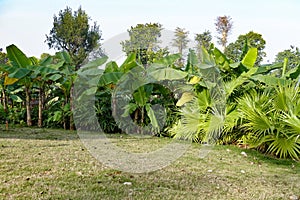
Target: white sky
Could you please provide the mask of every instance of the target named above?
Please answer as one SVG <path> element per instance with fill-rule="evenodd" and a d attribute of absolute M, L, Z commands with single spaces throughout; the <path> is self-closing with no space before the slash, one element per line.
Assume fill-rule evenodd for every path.
<path fill-rule="evenodd" d="M 127 30 L 138 23 L 157 22 L 161 23 L 166 30 L 175 30 L 176 26 L 184 28 L 190 32 L 190 38 L 193 39 L 196 33 L 201 33 L 206 30 L 211 30 L 213 37 L 213 42 L 216 43 L 215 20 L 218 16 L 228 15 L 231 16 L 234 24 L 232 33 L 229 37 L 229 42 L 235 41 L 240 34 L 244 34 L 253 31 L 261 34 L 266 41 L 266 46 L 267 58 L 271 63 L 278 52 L 289 48 L 291 44 L 300 47 L 300 0 L 250 0 L 246 1 L 240 0 L 204 0 L 146 0 L 65 0 L 0 0 L 0 45 L 3 49 L 10 44 L 15 44 L 28 56 L 39 56 L 45 52 L 53 53 L 55 50 L 49 50 L 45 40 L 45 35 L 49 34 L 53 21 L 53 15 L 69 6 L 76 11 L 81 4 L 82 7 L 91 18 L 91 22 L 96 21 L 102 31 L 102 37 L 104 41 Z"/>

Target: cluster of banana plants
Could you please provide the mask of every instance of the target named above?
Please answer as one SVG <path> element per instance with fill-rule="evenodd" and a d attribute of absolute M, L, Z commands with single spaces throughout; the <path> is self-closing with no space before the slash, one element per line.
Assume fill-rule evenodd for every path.
<path fill-rule="evenodd" d="M 188 74 L 182 70 L 175 69 L 174 63 L 181 57 L 177 54 L 169 55 L 146 66 L 139 61 L 135 53 L 131 53 L 127 58 L 119 67 L 115 61 L 105 62 L 105 68 L 99 77 L 91 75 L 85 82 L 83 77 L 79 84 L 80 88 L 90 88 L 88 89 L 82 89 L 82 93 L 79 94 L 79 99 L 81 103 L 77 103 L 81 108 L 75 116 L 84 120 L 77 121 L 83 129 L 97 130 L 97 121 L 95 124 L 95 118 L 97 118 L 102 131 L 110 133 L 115 132 L 120 132 L 146 134 L 154 135 L 159 134 L 163 134 L 164 127 L 171 126 L 174 120 L 177 120 L 176 106 L 175 92 L 174 88 L 177 89 L 174 84 L 177 81 L 181 83 Z M 93 105 L 93 110 L 86 109 L 90 107 L 86 104 Z M 82 82 L 88 83 L 86 87 L 82 87 Z M 95 80 L 93 83 L 87 80 Z"/>
<path fill-rule="evenodd" d="M 99 130 L 109 133 L 121 132 L 156 135 L 166 135 L 171 137 L 203 143 L 240 144 L 263 151 L 282 158 L 290 158 L 299 159 L 300 151 L 300 100 L 299 95 L 300 65 L 290 68 L 286 58 L 283 63 L 279 63 L 256 66 L 257 49 L 245 47 L 243 55 L 238 62 L 233 62 L 229 59 L 219 50 L 212 45 L 207 49 L 203 48 L 200 59 L 192 48 L 188 54 L 186 66 L 182 67 L 175 66 L 182 55 L 176 54 L 166 55 L 146 65 L 139 61 L 138 56 L 134 53 L 128 55 L 126 60 L 120 65 L 113 61 L 108 62 L 108 57 L 99 58 L 85 64 L 78 70 L 73 66 L 69 54 L 60 51 L 53 56 L 48 56 L 43 59 L 29 58 L 15 46 L 7 46 L 8 63 L 0 65 L 0 85 L 1 95 L 0 118 L 1 122 L 25 123 L 29 126 L 53 126 L 67 128 L 72 128 L 74 120 L 77 128 L 91 130 Z M 98 68 L 104 66 L 103 70 Z"/>
<path fill-rule="evenodd" d="M 44 126 L 72 128 L 72 110 L 71 106 L 72 102 L 72 95 L 71 90 L 77 75 L 75 68 L 71 63 L 70 56 L 65 52 L 59 52 L 52 56 L 48 56 L 42 59 L 38 59 L 34 57 L 27 57 L 19 48 L 14 45 L 10 45 L 6 49 L 9 62 L 5 64 L 0 64 L 1 80 L 1 95 L 2 121 L 7 121 L 10 123 L 26 123 L 28 127 L 34 125 L 40 127 Z M 16 120 L 13 116 L 19 113 L 23 113 Z"/>

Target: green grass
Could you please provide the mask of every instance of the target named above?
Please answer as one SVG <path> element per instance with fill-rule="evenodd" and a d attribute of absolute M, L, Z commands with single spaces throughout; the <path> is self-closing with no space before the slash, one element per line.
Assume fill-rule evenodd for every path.
<path fill-rule="evenodd" d="M 172 164 L 160 170 L 154 172 L 137 174 L 124 172 L 111 169 L 103 165 L 90 154 L 83 145 L 75 132 L 49 129 L 38 129 L 18 128 L 4 131 L 4 127 L 0 127 L 0 199 L 210 199 L 250 199 L 288 199 L 293 195 L 300 196 L 300 163 L 292 160 L 281 160 L 265 156 L 253 150 L 242 149 L 232 146 L 215 146 L 211 152 L 204 158 L 199 157 L 201 147 L 197 144 L 193 144 L 186 154 Z M 139 139 L 123 135 L 109 135 L 110 141 L 131 152 L 146 152 L 162 146 L 170 142 L 170 139 L 164 138 Z M 247 153 L 247 157 L 241 155 L 242 150 Z M 131 182 L 133 185 L 124 185 L 124 182 Z"/>

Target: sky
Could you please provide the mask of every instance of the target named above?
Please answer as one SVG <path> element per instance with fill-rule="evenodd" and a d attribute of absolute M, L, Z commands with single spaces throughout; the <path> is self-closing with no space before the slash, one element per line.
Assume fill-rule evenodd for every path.
<path fill-rule="evenodd" d="M 91 18 L 91 23 L 96 21 L 102 32 L 103 43 L 104 42 L 119 34 L 126 32 L 130 27 L 140 23 L 152 23 L 157 22 L 163 25 L 163 29 L 173 31 L 177 27 L 184 28 L 189 31 L 189 36 L 192 40 L 196 33 L 202 33 L 206 30 L 212 31 L 213 41 L 216 45 L 216 29 L 214 24 L 217 17 L 226 15 L 231 17 L 233 22 L 233 28 L 231 33 L 228 38 L 229 42 L 234 42 L 240 34 L 245 34 L 251 31 L 261 34 L 266 41 L 266 49 L 267 57 L 264 62 L 273 62 L 275 55 L 279 52 L 290 48 L 290 45 L 300 47 L 300 11 L 300 0 L 250 0 L 246 1 L 242 0 L 184 0 L 86 0 L 5 0 L 0 0 L 0 46 L 5 52 L 5 47 L 11 44 L 15 44 L 28 56 L 34 56 L 38 57 L 45 52 L 52 53 L 56 50 L 50 50 L 45 42 L 46 36 L 50 31 L 53 26 L 53 16 L 58 14 L 60 10 L 64 10 L 68 6 L 75 11 L 81 6 Z"/>

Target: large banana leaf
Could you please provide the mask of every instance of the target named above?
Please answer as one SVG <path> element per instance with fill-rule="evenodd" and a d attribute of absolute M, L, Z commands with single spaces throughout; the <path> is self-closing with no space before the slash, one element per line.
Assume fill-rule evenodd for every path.
<path fill-rule="evenodd" d="M 18 68 L 14 70 L 15 71 L 11 73 L 7 76 L 10 78 L 21 79 L 25 77 L 32 72 L 31 70 L 24 68 Z"/>
<path fill-rule="evenodd" d="M 30 77 L 34 79 L 35 78 L 40 75 L 44 78 L 45 78 L 51 74 L 56 74 L 60 73 L 59 71 L 49 67 L 42 66 L 38 66 L 38 68 L 37 66 L 33 72 Z"/>
<path fill-rule="evenodd" d="M 19 79 L 15 78 L 11 78 L 7 76 L 5 76 L 4 85 L 11 85 L 17 82 Z"/>
<path fill-rule="evenodd" d="M 151 124 L 156 130 L 159 129 L 159 125 L 157 119 L 153 110 L 154 109 L 152 109 L 150 104 L 147 104 L 146 107 L 147 114 L 151 122 Z"/>
<path fill-rule="evenodd" d="M 227 82 L 225 82 L 224 87 L 226 92 L 226 96 L 227 98 L 232 94 L 235 89 L 242 85 L 247 81 L 249 80 L 252 75 L 256 72 L 257 68 L 253 68 L 248 71 L 249 72 L 244 72 L 238 77 L 231 80 Z"/>
<path fill-rule="evenodd" d="M 117 84 L 120 79 L 123 75 L 125 73 L 121 72 L 112 72 L 108 73 L 104 73 L 100 78 L 99 82 L 99 86 L 103 86 L 111 84 Z"/>
<path fill-rule="evenodd" d="M 145 106 L 147 102 L 150 95 L 148 95 L 150 94 L 146 92 L 145 87 L 146 86 L 141 86 L 143 87 L 139 87 L 135 93 L 134 92 L 133 97 L 138 106 L 143 107 L 141 106 Z"/>
<path fill-rule="evenodd" d="M 194 74 L 195 70 L 196 72 L 195 65 L 196 67 L 199 63 L 198 57 L 197 56 L 194 50 L 190 49 L 189 52 L 188 56 L 187 63 L 185 70 L 185 71 L 190 73 L 193 74 Z"/>
<path fill-rule="evenodd" d="M 186 92 L 182 94 L 181 98 L 177 101 L 176 106 L 181 106 L 188 102 L 192 100 L 195 96 L 193 93 L 189 92 Z"/>
<path fill-rule="evenodd" d="M 227 58 L 225 54 L 224 54 L 219 50 L 220 49 L 214 48 L 214 52 L 216 63 L 220 66 L 222 70 L 228 71 L 230 68 L 229 66 L 230 62 L 228 58 Z"/>
<path fill-rule="evenodd" d="M 298 66 L 291 69 L 285 74 L 285 77 L 293 79 L 297 79 L 299 77 L 300 73 L 300 63 Z"/>
<path fill-rule="evenodd" d="M 209 54 L 207 50 L 202 46 L 202 61 L 201 59 L 202 64 L 204 64 L 214 66 L 216 65 L 215 60 L 213 56 L 214 55 Z"/>
<path fill-rule="evenodd" d="M 98 68 L 101 66 L 107 61 L 108 57 L 106 56 L 99 58 L 87 63 L 88 64 L 83 65 L 78 71 L 79 73 L 89 70 L 93 69 Z"/>
<path fill-rule="evenodd" d="M 289 81 L 283 78 L 280 78 L 269 75 L 265 75 L 260 74 L 256 75 L 255 75 L 251 77 L 252 80 L 259 81 L 266 84 L 270 86 L 277 86 L 278 84 L 283 85 L 287 83 L 288 81 L 289 83 Z"/>
<path fill-rule="evenodd" d="M 104 73 L 117 72 L 119 71 L 119 68 L 116 62 L 112 61 L 107 63 L 105 68 Z"/>
<path fill-rule="evenodd" d="M 185 72 L 175 69 L 171 68 L 167 68 L 165 67 L 163 68 L 157 69 L 155 70 L 148 68 L 149 74 L 149 76 L 153 78 L 158 81 L 167 80 L 177 80 L 184 79 L 188 74 L 189 73 Z"/>
<path fill-rule="evenodd" d="M 272 71 L 273 70 L 282 68 L 283 64 L 281 63 L 274 63 L 276 64 L 271 64 L 263 65 L 259 66 L 255 74 L 253 75 L 262 74 L 266 74 Z"/>
<path fill-rule="evenodd" d="M 69 63 L 67 64 L 71 63 L 71 58 L 69 54 L 65 51 L 61 51 L 63 52 L 57 52 L 55 55 L 61 59 L 59 60 L 62 60 L 67 63 Z"/>
<path fill-rule="evenodd" d="M 25 68 L 30 65 L 32 64 L 30 59 L 18 48 L 14 45 L 11 45 L 6 48 L 7 54 L 7 56 L 12 63 L 13 66 L 19 68 Z"/>
<path fill-rule="evenodd" d="M 155 62 L 156 63 L 162 64 L 166 66 L 170 66 L 174 64 L 179 58 L 180 60 L 181 55 L 180 57 L 180 54 L 170 54 L 172 55 L 165 56 L 161 59 Z"/>
<path fill-rule="evenodd" d="M 129 55 L 128 56 L 121 66 L 120 67 L 120 71 L 124 73 L 125 73 L 134 68 L 137 66 L 136 58 L 136 54 L 134 53 L 133 53 Z"/>
<path fill-rule="evenodd" d="M 246 67 L 249 69 L 253 67 L 256 61 L 257 57 L 257 48 L 250 48 L 243 59 L 241 63 Z"/>

